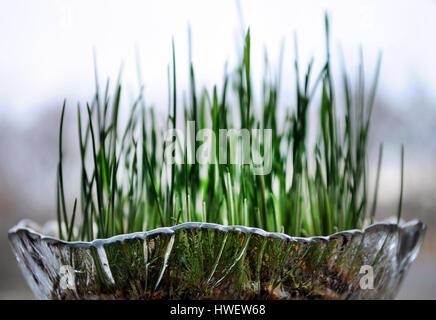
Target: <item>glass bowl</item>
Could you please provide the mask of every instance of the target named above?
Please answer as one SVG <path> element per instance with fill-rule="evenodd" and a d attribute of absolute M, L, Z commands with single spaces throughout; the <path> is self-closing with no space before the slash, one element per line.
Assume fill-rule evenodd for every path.
<path fill-rule="evenodd" d="M 299 238 L 279 233 L 272 233 L 256 228 L 192 222 L 154 230 L 116 236 L 108 239 L 98 239 L 91 242 L 69 242 L 58 240 L 50 229 L 57 225 L 53 222 L 41 228 L 29 220 L 23 220 L 9 231 L 9 239 L 20 268 L 29 286 L 38 299 L 390 299 L 394 298 L 410 266 L 417 256 L 425 234 L 426 227 L 421 221 L 415 220 L 397 225 L 388 221 L 371 225 L 362 230 L 352 230 L 340 232 L 324 237 Z"/>

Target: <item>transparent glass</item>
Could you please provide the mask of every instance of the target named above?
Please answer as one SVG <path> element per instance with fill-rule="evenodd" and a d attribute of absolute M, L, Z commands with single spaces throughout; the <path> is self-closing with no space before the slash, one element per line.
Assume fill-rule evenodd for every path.
<path fill-rule="evenodd" d="M 10 242 L 24 276 L 35 296 L 40 299 L 390 299 L 394 298 L 410 266 L 417 256 L 423 240 L 426 227 L 420 220 L 399 224 L 387 222 L 374 224 L 362 230 L 353 230 L 341 232 L 325 237 L 297 238 L 278 233 L 268 233 L 261 229 L 238 226 L 227 226 L 205 223 L 187 223 L 167 228 L 159 228 L 151 231 L 117 236 L 107 239 L 88 242 L 66 242 L 42 233 L 51 234 L 28 221 L 23 221 L 9 231 Z"/>

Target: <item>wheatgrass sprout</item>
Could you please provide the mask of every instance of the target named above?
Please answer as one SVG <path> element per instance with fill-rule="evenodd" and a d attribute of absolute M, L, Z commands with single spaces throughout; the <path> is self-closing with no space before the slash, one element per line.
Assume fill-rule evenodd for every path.
<path fill-rule="evenodd" d="M 176 70 L 176 52 L 173 40 L 172 51 L 172 64 L 168 68 L 168 96 L 169 104 L 167 128 L 156 125 L 154 109 L 146 105 L 142 90 L 130 109 L 127 123 L 122 128 L 119 115 L 122 84 L 118 79 L 113 95 L 109 95 L 109 80 L 102 95 L 97 80 L 95 95 L 91 103 L 77 107 L 79 147 L 81 163 L 80 193 L 71 212 L 67 209 L 64 188 L 62 149 L 62 134 L 66 103 L 63 104 L 59 135 L 59 158 L 57 180 L 57 215 L 60 238 L 70 240 L 90 240 L 195 221 L 256 227 L 293 236 L 321 236 L 347 229 L 361 228 L 368 221 L 374 221 L 383 148 L 380 147 L 373 205 L 368 204 L 368 184 L 367 149 L 371 118 L 381 61 L 380 57 L 375 68 L 375 77 L 368 96 L 365 91 L 364 65 L 361 54 L 356 92 L 352 92 L 348 76 L 344 67 L 341 85 L 335 86 L 333 82 L 329 44 L 329 20 L 325 16 L 326 51 L 325 64 L 315 76 L 312 59 L 303 72 L 300 65 L 296 39 L 295 48 L 296 101 L 293 108 L 287 109 L 284 121 L 278 115 L 283 53 L 281 49 L 279 69 L 275 75 L 267 68 L 262 84 L 262 97 L 258 106 L 253 98 L 250 51 L 250 29 L 246 32 L 243 52 L 235 72 L 225 74 L 220 91 L 216 85 L 212 91 L 197 88 L 195 73 L 191 50 L 191 34 L 189 29 L 189 90 L 185 99 L 180 103 L 177 99 Z M 266 174 L 255 174 L 251 163 L 232 163 L 231 152 L 224 153 L 227 161 L 218 161 L 223 152 L 218 143 L 212 144 L 211 163 L 204 164 L 193 161 L 188 146 L 197 151 L 201 143 L 195 139 L 179 141 L 175 136 L 169 141 L 161 141 L 165 130 L 175 130 L 178 118 L 184 122 L 183 135 L 190 137 L 188 123 L 194 123 L 196 131 L 209 128 L 217 138 L 223 129 L 271 129 L 271 170 Z M 313 146 L 307 144 L 309 107 L 318 109 L 318 138 Z M 183 161 L 169 163 L 164 154 L 172 144 L 171 155 L 181 151 Z M 235 150 L 241 143 L 241 138 L 233 142 L 228 139 L 229 151 Z M 337 87 L 345 93 L 345 101 L 338 100 Z M 401 216 L 402 188 L 397 218 Z M 261 141 L 259 147 L 266 153 L 265 141 Z M 315 95 L 320 96 L 320 100 L 314 100 Z M 266 66 L 269 59 L 265 53 Z M 344 112 L 337 112 L 340 106 Z"/>

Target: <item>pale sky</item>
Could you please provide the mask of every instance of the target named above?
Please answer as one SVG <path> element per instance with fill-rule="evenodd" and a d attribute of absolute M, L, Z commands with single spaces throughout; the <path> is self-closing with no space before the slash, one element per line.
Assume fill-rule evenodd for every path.
<path fill-rule="evenodd" d="M 235 62 L 235 40 L 241 31 L 235 0 L 212 1 L 202 0 L 155 1 L 71 0 L 1 0 L 0 5 L 0 120 L 5 120 L 17 127 L 23 127 L 42 112 L 41 108 L 61 105 L 65 96 L 70 105 L 90 100 L 94 92 L 93 47 L 97 53 L 100 82 L 104 82 L 106 77 L 116 80 L 120 63 L 124 61 L 123 81 L 125 85 L 124 101 L 133 100 L 137 94 L 135 48 L 139 49 L 147 102 L 165 111 L 167 107 L 167 66 L 171 59 L 171 37 L 175 39 L 179 88 L 187 89 L 187 25 L 191 23 L 193 42 L 193 56 L 198 84 L 204 84 L 209 88 L 222 81 L 224 62 L 229 59 L 229 71 Z M 434 160 L 436 156 L 436 146 L 432 128 L 435 127 L 436 111 L 428 101 L 435 101 L 436 73 L 436 0 L 403 1 L 399 0 L 350 1 L 340 0 L 319 1 L 241 0 L 245 27 L 251 27 L 252 62 L 255 85 L 259 86 L 263 68 L 263 48 L 267 46 L 272 64 L 276 66 L 281 41 L 285 38 L 285 54 L 281 100 L 286 106 L 293 105 L 294 60 L 293 35 L 297 31 L 301 61 L 304 65 L 313 54 L 315 58 L 315 68 L 319 68 L 324 56 L 324 13 L 327 9 L 331 19 L 334 67 L 338 67 L 338 48 L 340 43 L 346 57 L 348 71 L 357 70 L 359 45 L 363 47 L 368 78 L 372 78 L 377 54 L 383 51 L 383 62 L 378 92 L 388 104 L 393 114 L 400 112 L 407 117 L 408 125 L 381 138 L 386 142 L 385 155 L 387 164 L 382 171 L 381 181 L 382 199 L 389 201 L 398 198 L 399 160 L 399 149 L 402 142 L 406 144 L 406 194 L 413 195 L 410 191 L 431 190 L 434 186 Z M 425 108 L 419 104 L 422 100 L 427 101 Z M 11 165 L 15 166 L 17 159 L 12 159 Z M 422 94 L 430 100 L 421 99 Z"/>
<path fill-rule="evenodd" d="M 179 85 L 186 88 L 187 70 L 187 23 L 191 23 L 193 38 L 193 53 L 198 82 L 210 86 L 221 82 L 224 62 L 235 58 L 235 36 L 240 30 L 235 1 L 207 1 L 203 0 L 163 1 L 108 1 L 2 0 L 0 6 L 0 113 L 12 114 L 20 118 L 31 114 L 44 105 L 67 98 L 72 102 L 89 99 L 94 90 L 92 51 L 96 49 L 101 80 L 109 76 L 115 80 L 121 60 L 125 63 L 124 81 L 132 98 L 136 93 L 135 47 L 139 49 L 148 102 L 166 108 L 167 73 L 166 69 L 171 57 L 171 36 L 175 37 Z M 436 1 L 429 0 L 411 1 L 278 1 L 241 0 L 245 26 L 251 26 L 254 77 L 259 77 L 263 69 L 263 49 L 266 45 L 276 63 L 281 39 L 286 39 L 284 85 L 290 87 L 292 83 L 293 32 L 297 31 L 301 57 L 315 56 L 315 60 L 320 62 L 324 54 L 323 14 L 327 9 L 331 16 L 333 56 L 340 42 L 350 70 L 357 67 L 358 47 L 362 44 L 367 62 L 367 68 L 370 72 L 379 51 L 383 51 L 383 63 L 380 89 L 394 101 L 401 102 L 414 86 L 425 85 L 429 92 L 436 84 L 436 45 L 434 39 L 436 28 Z M 284 100 L 288 93 L 284 90 Z"/>

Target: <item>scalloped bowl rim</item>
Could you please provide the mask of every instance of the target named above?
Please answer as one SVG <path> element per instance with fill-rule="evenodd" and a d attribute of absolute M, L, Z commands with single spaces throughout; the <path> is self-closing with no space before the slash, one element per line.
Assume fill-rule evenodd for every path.
<path fill-rule="evenodd" d="M 414 219 L 407 222 L 400 221 L 400 224 L 386 221 L 374 223 L 362 229 L 352 229 L 337 232 L 327 236 L 295 237 L 283 233 L 273 232 L 269 232 L 259 228 L 236 225 L 227 226 L 213 223 L 195 222 L 187 222 L 169 227 L 162 227 L 151 230 L 118 235 L 103 239 L 96 239 L 89 242 L 83 241 L 65 241 L 52 236 L 45 235 L 31 228 L 29 224 L 34 222 L 28 219 L 23 219 L 16 225 L 9 230 L 8 235 L 9 239 L 13 235 L 22 232 L 27 232 L 36 236 L 43 241 L 55 242 L 75 248 L 82 248 L 99 247 L 103 245 L 109 244 L 126 240 L 139 239 L 145 239 L 155 234 L 166 234 L 171 235 L 180 229 L 209 229 L 218 230 L 223 232 L 236 231 L 240 231 L 244 233 L 256 234 L 264 237 L 281 239 L 287 241 L 307 243 L 316 242 L 318 243 L 331 241 L 330 240 L 358 234 L 362 234 L 381 229 L 392 231 L 396 228 L 401 230 L 415 226 L 419 226 L 419 229 L 426 230 L 426 226 L 420 219 Z"/>

